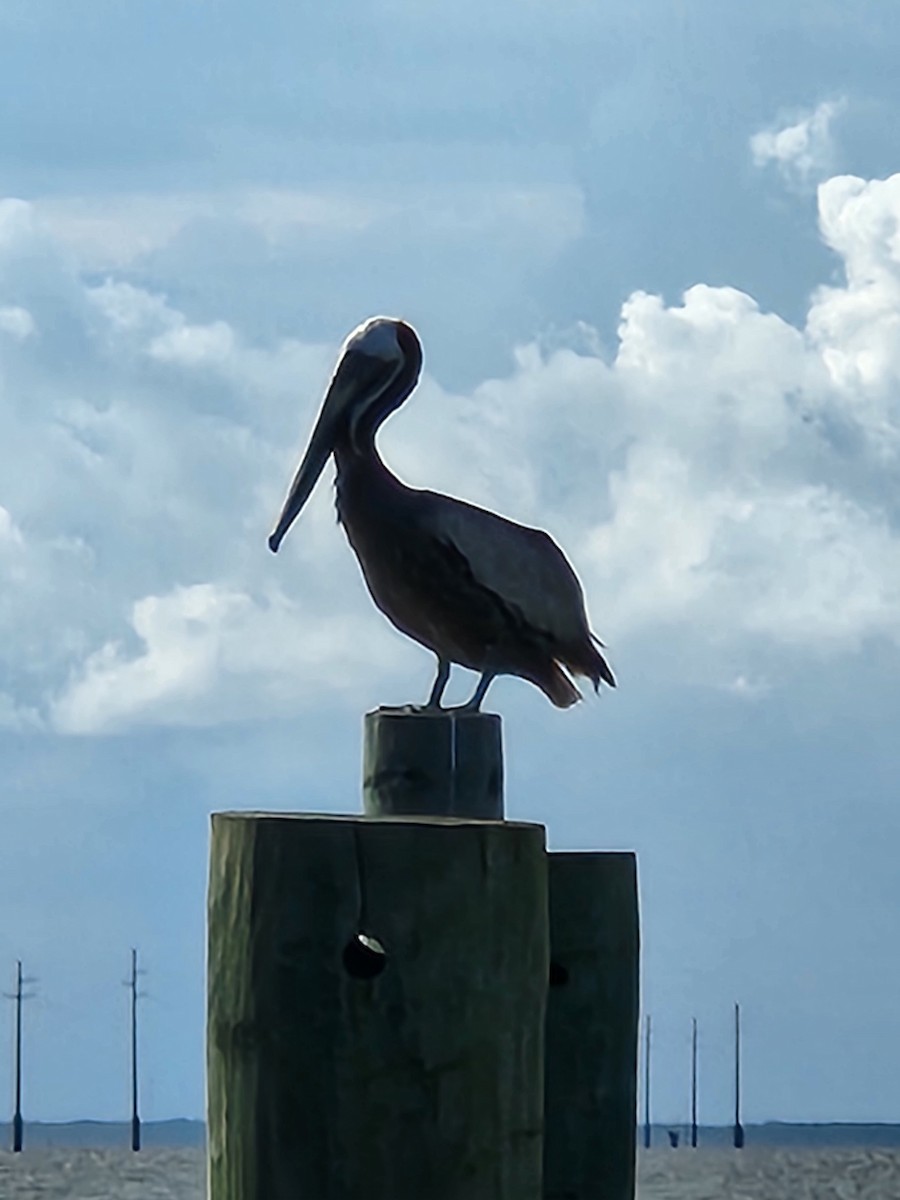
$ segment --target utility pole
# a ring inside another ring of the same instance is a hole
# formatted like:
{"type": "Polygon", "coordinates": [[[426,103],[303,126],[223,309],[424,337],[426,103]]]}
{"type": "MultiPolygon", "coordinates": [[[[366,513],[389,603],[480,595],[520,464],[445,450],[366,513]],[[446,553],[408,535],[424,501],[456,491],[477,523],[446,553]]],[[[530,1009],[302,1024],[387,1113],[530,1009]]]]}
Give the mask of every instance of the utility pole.
{"type": "Polygon", "coordinates": [[[650,1055],[651,1033],[651,1018],[648,1014],[645,1019],[644,1083],[644,1109],[645,1113],[644,1128],[644,1148],[649,1150],[651,1143],[650,1102],[650,1055]]]}
{"type": "Polygon", "coordinates": [[[15,1001],[15,1110],[13,1120],[13,1152],[21,1152],[23,1147],[23,1130],[24,1126],[21,1108],[22,1076],[22,1001],[32,997],[33,993],[23,993],[23,985],[36,981],[32,978],[23,978],[22,961],[17,959],[16,990],[12,993],[3,993],[6,997],[15,1001]]]}
{"type": "Polygon", "coordinates": [[[123,984],[130,989],[131,997],[130,1003],[131,1009],[131,1093],[132,1105],[131,1128],[131,1148],[135,1153],[141,1149],[141,1126],[138,1108],[138,1064],[137,1041],[137,1001],[143,994],[137,990],[138,975],[145,973],[137,968],[137,950],[133,948],[131,952],[131,977],[123,984]]]}
{"type": "Polygon", "coordinates": [[[697,1060],[698,1032],[697,1019],[693,1017],[692,1021],[691,1096],[691,1148],[697,1148],[698,1142],[697,1095],[697,1060]]]}
{"type": "Polygon", "coordinates": [[[736,1002],[734,1007],[735,1021],[735,1104],[733,1138],[733,1145],[736,1150],[744,1147],[744,1130],[740,1120],[740,1088],[741,1084],[740,1065],[741,1046],[740,1031],[740,1005],[736,1002]]]}

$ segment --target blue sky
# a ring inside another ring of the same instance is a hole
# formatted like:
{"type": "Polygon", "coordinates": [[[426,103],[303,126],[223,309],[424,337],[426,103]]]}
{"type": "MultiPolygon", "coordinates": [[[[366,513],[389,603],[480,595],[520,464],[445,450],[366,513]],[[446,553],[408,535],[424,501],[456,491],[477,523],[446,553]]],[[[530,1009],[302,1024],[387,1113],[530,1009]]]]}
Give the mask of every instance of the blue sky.
{"type": "Polygon", "coordinates": [[[0,0],[0,678],[3,838],[0,842],[0,969],[20,957],[40,982],[27,1010],[26,1116],[118,1118],[127,1108],[127,973],[132,944],[149,971],[142,1010],[146,1117],[202,1114],[204,907],[208,812],[231,807],[353,811],[358,807],[361,714],[428,694],[430,660],[387,627],[368,599],[323,484],[277,560],[264,542],[342,337],[372,312],[402,313],[421,331],[427,366],[419,393],[382,433],[384,456],[407,481],[443,489],[551,530],[575,561],[622,686],[563,714],[519,680],[496,683],[489,705],[505,715],[509,815],[545,821],[555,848],[636,848],[641,858],[645,1008],[655,1019],[654,1110],[661,1121],[688,1115],[690,1017],[701,1019],[702,1119],[728,1121],[731,1004],[744,1003],[747,1119],[899,1119],[898,778],[900,343],[900,88],[895,69],[900,13],[890,1],[732,4],[648,0],[622,8],[570,0],[435,7],[398,0],[305,12],[286,2],[0,0]]]}

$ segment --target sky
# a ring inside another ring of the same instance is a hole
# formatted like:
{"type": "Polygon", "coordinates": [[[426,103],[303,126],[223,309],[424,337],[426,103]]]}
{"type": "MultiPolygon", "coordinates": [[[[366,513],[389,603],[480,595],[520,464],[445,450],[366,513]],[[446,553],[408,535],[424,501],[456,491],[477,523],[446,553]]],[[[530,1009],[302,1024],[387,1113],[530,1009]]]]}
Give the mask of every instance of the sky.
{"type": "MultiPolygon", "coordinates": [[[[347,0],[341,7],[229,0],[0,0],[0,757],[0,974],[22,959],[35,996],[26,1002],[25,1118],[127,1117],[128,975],[132,945],[141,955],[142,1112],[147,1119],[203,1115],[205,898],[209,812],[233,808],[358,812],[363,712],[428,696],[434,660],[390,628],[369,600],[323,481],[276,559],[265,543],[343,337],[372,313],[401,314],[418,328],[426,353],[421,387],[381,433],[383,457],[406,482],[449,492],[552,532],[576,566],[621,686],[562,713],[522,680],[495,682],[486,707],[504,714],[508,815],[545,823],[553,849],[635,849],[640,859],[643,1012],[653,1015],[652,1111],[659,1122],[688,1118],[691,1017],[700,1020],[701,1120],[730,1121],[732,1003],[743,1004],[745,1120],[900,1120],[900,962],[897,958],[900,712],[900,81],[895,70],[900,11],[890,0],[760,0],[750,7],[700,0],[456,2],[347,0]]],[[[12,1006],[8,1038],[0,1038],[0,1078],[10,1076],[12,1006]]],[[[464,698],[473,681],[456,671],[449,696],[464,698]]]]}

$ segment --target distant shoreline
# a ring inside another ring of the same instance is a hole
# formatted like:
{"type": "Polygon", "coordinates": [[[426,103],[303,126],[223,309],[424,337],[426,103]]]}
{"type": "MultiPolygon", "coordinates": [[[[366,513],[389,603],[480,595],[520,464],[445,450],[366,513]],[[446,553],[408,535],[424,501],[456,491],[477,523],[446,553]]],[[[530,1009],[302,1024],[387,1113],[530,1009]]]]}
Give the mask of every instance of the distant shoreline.
{"type": "MultiPolygon", "coordinates": [[[[773,1121],[744,1127],[747,1146],[814,1148],[900,1148],[900,1123],[869,1123],[847,1122],[807,1123],[773,1121]]],[[[24,1138],[25,1148],[72,1147],[99,1149],[130,1146],[131,1123],[81,1120],[66,1122],[25,1121],[24,1138]]],[[[172,1119],[142,1122],[142,1145],[147,1148],[202,1148],[205,1143],[205,1122],[198,1120],[172,1119]]],[[[674,1123],[669,1125],[653,1124],[650,1148],[669,1150],[668,1130],[679,1132],[679,1149],[689,1149],[689,1126],[674,1123]]],[[[698,1139],[700,1148],[727,1147],[731,1145],[732,1126],[699,1126],[698,1139]]],[[[0,1122],[0,1148],[9,1148],[11,1141],[11,1125],[0,1122]]],[[[638,1127],[638,1146],[642,1147],[643,1127],[638,1127]]]]}

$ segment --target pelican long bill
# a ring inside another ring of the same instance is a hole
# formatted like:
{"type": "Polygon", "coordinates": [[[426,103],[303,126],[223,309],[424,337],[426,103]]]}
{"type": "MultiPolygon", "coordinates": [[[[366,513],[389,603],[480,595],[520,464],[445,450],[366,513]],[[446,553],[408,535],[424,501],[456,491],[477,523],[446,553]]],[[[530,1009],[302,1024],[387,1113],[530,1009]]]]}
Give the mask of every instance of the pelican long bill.
{"type": "Polygon", "coordinates": [[[351,390],[347,376],[336,374],[329,387],[303,457],[290,486],[275,528],[268,540],[269,549],[276,554],[286,533],[305,505],[319,478],[332,451],[351,390]]]}
{"type": "Polygon", "coordinates": [[[276,526],[268,541],[269,548],[276,553],[288,530],[305,505],[343,428],[349,423],[351,438],[355,427],[355,416],[366,409],[394,379],[397,363],[385,362],[380,353],[372,354],[347,345],[337,365],[303,458],[292,482],[276,526]]]}

